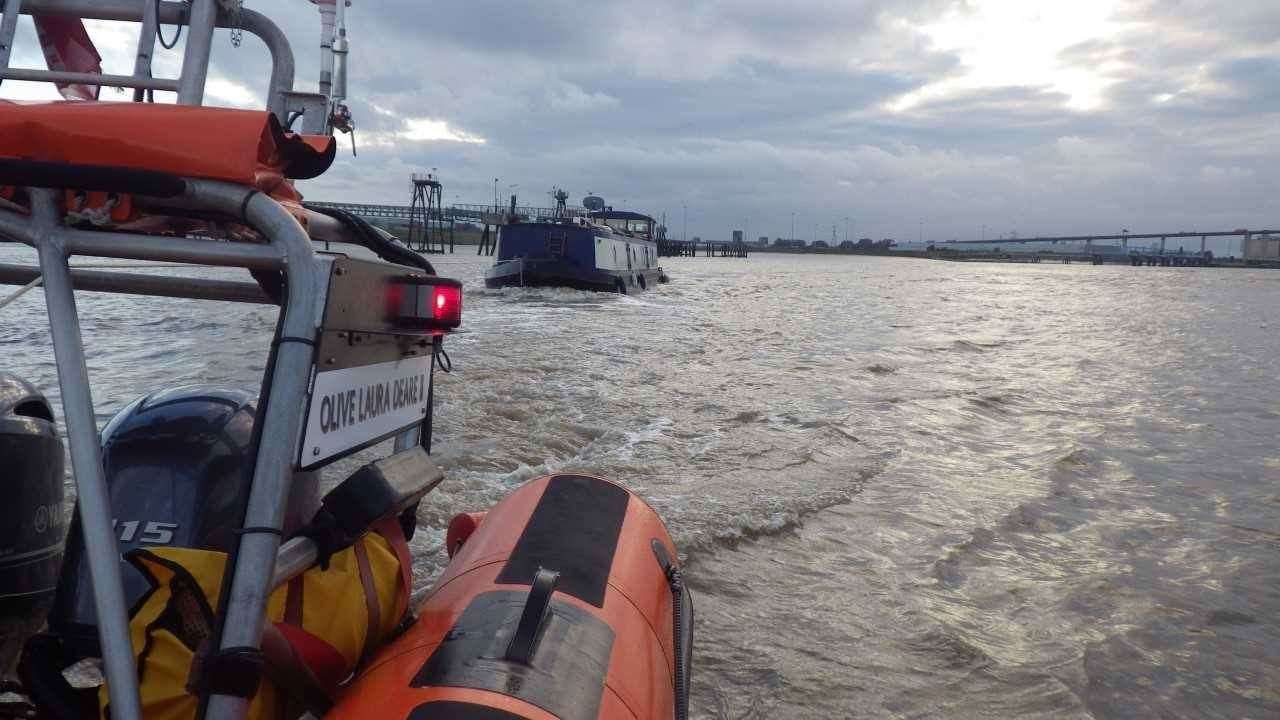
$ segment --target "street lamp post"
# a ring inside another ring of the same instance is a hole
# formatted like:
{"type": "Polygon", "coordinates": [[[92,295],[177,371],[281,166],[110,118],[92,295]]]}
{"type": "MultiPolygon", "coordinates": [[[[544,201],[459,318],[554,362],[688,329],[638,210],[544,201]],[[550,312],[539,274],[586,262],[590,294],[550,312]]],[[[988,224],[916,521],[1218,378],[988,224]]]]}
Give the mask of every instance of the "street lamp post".
{"type": "Polygon", "coordinates": [[[682,242],[687,242],[687,203],[682,206],[682,242]]]}
{"type": "Polygon", "coordinates": [[[795,240],[795,212],[791,212],[791,230],[789,240],[795,240]]]}
{"type": "Polygon", "coordinates": [[[494,180],[494,211],[496,214],[499,210],[498,187],[499,182],[499,178],[495,177],[494,180]]]}
{"type": "Polygon", "coordinates": [[[845,227],[844,241],[847,243],[849,239],[850,217],[846,216],[844,217],[845,227]]]}

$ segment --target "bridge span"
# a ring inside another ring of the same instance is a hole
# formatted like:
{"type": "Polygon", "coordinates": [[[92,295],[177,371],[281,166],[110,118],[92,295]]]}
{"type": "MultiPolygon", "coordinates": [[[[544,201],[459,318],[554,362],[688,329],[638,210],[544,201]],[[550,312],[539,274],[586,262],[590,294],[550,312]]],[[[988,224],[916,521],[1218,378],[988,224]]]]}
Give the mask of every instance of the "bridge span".
{"type": "Polygon", "coordinates": [[[1159,254],[1164,255],[1167,239],[1200,238],[1200,254],[1204,253],[1207,238],[1238,237],[1247,240],[1254,237],[1280,235],[1280,230],[1258,230],[1236,229],[1228,231],[1208,231],[1145,233],[1125,233],[1106,235],[1042,236],[1026,238],[1000,238],[992,240],[958,240],[934,242],[932,246],[971,245],[1003,245],[1037,243],[1062,244],[1083,242],[1087,247],[1098,241],[1120,241],[1123,248],[1127,250],[1129,240],[1159,240],[1159,254]]]}

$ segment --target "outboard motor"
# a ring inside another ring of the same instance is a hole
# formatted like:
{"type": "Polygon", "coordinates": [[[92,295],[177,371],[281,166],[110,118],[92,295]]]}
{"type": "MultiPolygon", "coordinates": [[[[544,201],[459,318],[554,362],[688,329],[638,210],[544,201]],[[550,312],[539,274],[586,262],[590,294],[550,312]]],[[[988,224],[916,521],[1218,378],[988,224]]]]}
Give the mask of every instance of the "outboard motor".
{"type": "MultiPolygon", "coordinates": [[[[174,546],[230,552],[235,542],[252,474],[252,436],[256,412],[254,395],[243,391],[191,386],[146,395],[117,413],[102,433],[103,463],[113,511],[113,524],[121,553],[143,546],[174,546]]],[[[50,626],[72,658],[99,655],[95,612],[87,562],[83,561],[83,543],[77,519],[73,527],[50,626]]],[[[319,505],[316,475],[302,474],[295,478],[289,519],[297,525],[307,521],[319,505]]],[[[127,562],[120,562],[127,606],[132,606],[150,587],[146,578],[127,562]]]]}
{"type": "Polygon", "coordinates": [[[25,638],[42,628],[52,600],[62,560],[65,525],[63,503],[64,462],[63,446],[57,434],[51,407],[43,394],[28,383],[10,374],[0,372],[0,469],[3,473],[4,502],[0,504],[0,682],[11,679],[25,638]]]}
{"type": "MultiPolygon", "coordinates": [[[[121,554],[138,547],[166,545],[229,552],[235,543],[251,481],[253,429],[256,416],[255,398],[250,392],[191,386],[149,394],[130,404],[113,417],[101,434],[104,471],[113,513],[113,524],[121,554]]],[[[57,576],[57,589],[48,618],[48,632],[30,637],[23,650],[19,672],[23,688],[46,716],[53,718],[95,717],[98,713],[96,687],[71,686],[62,671],[86,658],[100,657],[96,613],[78,516],[72,523],[60,577],[55,564],[48,577],[57,576]]],[[[318,473],[299,473],[294,477],[286,519],[286,533],[308,522],[319,507],[318,473]]],[[[120,561],[126,604],[133,607],[151,586],[133,565],[120,561]]],[[[56,456],[56,500],[61,500],[62,455],[58,445],[56,456]]],[[[10,526],[0,527],[0,538],[10,526]]],[[[6,425],[0,424],[1,442],[6,425]]]]}

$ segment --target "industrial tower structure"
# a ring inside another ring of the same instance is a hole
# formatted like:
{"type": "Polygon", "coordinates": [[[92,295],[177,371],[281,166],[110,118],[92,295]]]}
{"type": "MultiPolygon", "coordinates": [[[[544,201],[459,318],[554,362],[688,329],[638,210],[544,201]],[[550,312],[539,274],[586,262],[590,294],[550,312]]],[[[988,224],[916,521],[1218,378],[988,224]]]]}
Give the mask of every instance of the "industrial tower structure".
{"type": "Polygon", "coordinates": [[[448,244],[448,252],[453,253],[452,232],[446,232],[444,212],[442,205],[442,184],[432,173],[422,174],[414,173],[411,178],[414,186],[410,209],[409,227],[406,242],[410,248],[421,253],[444,253],[448,244]]]}

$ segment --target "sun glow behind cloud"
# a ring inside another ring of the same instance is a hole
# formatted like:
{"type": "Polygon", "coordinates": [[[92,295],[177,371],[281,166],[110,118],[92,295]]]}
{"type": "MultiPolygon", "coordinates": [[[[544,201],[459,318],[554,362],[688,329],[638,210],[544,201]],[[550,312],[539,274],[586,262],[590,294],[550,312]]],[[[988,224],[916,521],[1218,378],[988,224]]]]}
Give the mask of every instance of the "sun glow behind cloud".
{"type": "Polygon", "coordinates": [[[892,112],[903,112],[933,100],[940,100],[964,91],[1004,87],[1035,87],[1067,96],[1067,108],[1084,111],[1098,109],[1103,103],[1105,89],[1114,82],[1110,74],[1117,69],[1106,63],[1099,65],[1070,64],[1062,58],[1062,51],[1084,42],[1108,39],[1126,28],[1113,19],[1118,0],[977,0],[952,7],[940,20],[919,27],[937,49],[957,54],[961,62],[960,72],[893,99],[886,107],[892,112]]]}
{"type": "Polygon", "coordinates": [[[453,128],[445,121],[431,118],[405,118],[406,130],[398,134],[403,138],[415,141],[448,141],[481,144],[487,142],[484,138],[453,128]]]}

